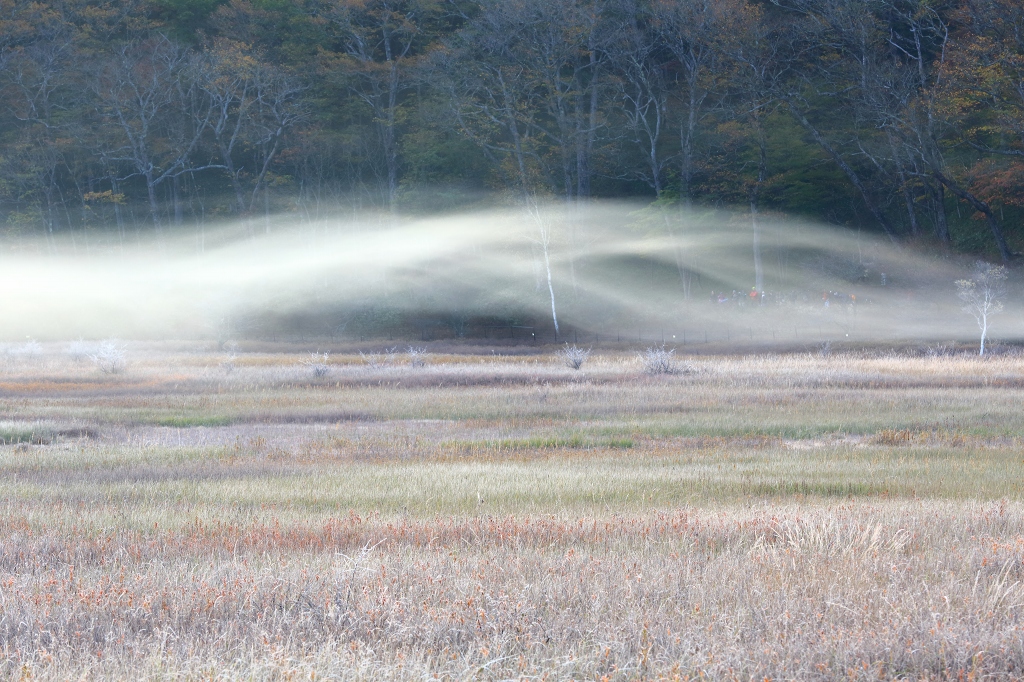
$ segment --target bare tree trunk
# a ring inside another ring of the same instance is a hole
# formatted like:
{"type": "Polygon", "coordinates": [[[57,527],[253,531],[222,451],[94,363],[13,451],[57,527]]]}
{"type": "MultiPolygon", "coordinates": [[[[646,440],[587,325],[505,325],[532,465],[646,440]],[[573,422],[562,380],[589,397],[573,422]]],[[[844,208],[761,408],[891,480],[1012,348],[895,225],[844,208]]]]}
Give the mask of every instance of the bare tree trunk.
{"type": "Polygon", "coordinates": [[[221,157],[223,161],[231,181],[233,191],[235,196],[236,210],[240,213],[246,212],[246,202],[244,196],[244,191],[239,180],[239,174],[242,170],[236,168],[231,155],[231,151],[223,142],[218,142],[221,157]]]}
{"type": "Polygon", "coordinates": [[[897,171],[901,189],[908,215],[911,235],[916,237],[919,234],[920,228],[914,200],[910,190],[909,182],[903,161],[898,153],[896,144],[891,130],[886,129],[886,135],[887,139],[897,171]]]}
{"type": "Polygon", "coordinates": [[[399,83],[398,64],[391,60],[389,76],[388,93],[387,123],[384,128],[386,162],[387,168],[387,194],[388,210],[392,215],[397,211],[398,158],[397,145],[395,138],[396,112],[399,83]]]}
{"type": "Polygon", "coordinates": [[[44,186],[44,192],[46,203],[45,210],[40,206],[40,212],[42,219],[45,237],[51,254],[56,254],[56,243],[54,233],[55,218],[54,197],[54,183],[51,175],[48,183],[44,186]]]}
{"type": "Polygon", "coordinates": [[[944,186],[940,183],[936,183],[932,186],[930,182],[931,187],[932,201],[935,219],[936,235],[943,246],[948,248],[950,244],[950,236],[947,219],[945,205],[945,195],[944,186]]]}
{"type": "Polygon", "coordinates": [[[120,206],[120,195],[118,183],[115,176],[111,175],[111,187],[114,201],[113,206],[116,224],[118,229],[120,249],[123,255],[124,249],[124,221],[120,206]]]}
{"type": "Polygon", "coordinates": [[[693,173],[693,140],[696,129],[697,115],[699,104],[695,87],[697,87],[692,77],[689,90],[687,112],[685,122],[680,128],[681,134],[681,194],[685,208],[689,210],[692,206],[692,195],[691,188],[693,173]]]}
{"type": "Polygon", "coordinates": [[[911,235],[916,237],[919,233],[919,225],[915,208],[913,196],[912,196],[905,173],[900,165],[898,172],[901,185],[901,192],[904,198],[909,220],[911,235]]]}
{"type": "Polygon", "coordinates": [[[520,176],[520,182],[528,210],[532,213],[538,227],[540,243],[545,267],[552,314],[553,323],[557,339],[559,335],[559,328],[550,259],[550,229],[541,214],[535,198],[530,191],[526,165],[517,123],[513,120],[510,127],[513,132],[515,154],[520,176]]]}
{"type": "Polygon", "coordinates": [[[764,281],[761,246],[761,225],[759,217],[759,201],[760,193],[767,176],[767,163],[766,142],[762,123],[758,117],[754,122],[756,130],[758,149],[758,173],[756,182],[750,190],[750,205],[755,282],[754,286],[758,294],[764,290],[764,281]]]}
{"type": "Polygon", "coordinates": [[[759,219],[758,202],[758,191],[754,190],[751,194],[750,203],[752,234],[752,239],[755,279],[755,288],[757,292],[762,292],[764,288],[764,282],[762,262],[761,243],[761,227],[759,219]]]}
{"type": "Polygon", "coordinates": [[[557,341],[560,335],[556,306],[555,293],[554,295],[551,267],[549,255],[549,250],[547,240],[543,242],[543,252],[545,264],[547,280],[547,284],[550,298],[551,308],[551,312],[557,341]]]}
{"type": "Polygon", "coordinates": [[[159,208],[155,188],[156,186],[151,174],[146,174],[145,176],[147,187],[148,204],[151,217],[155,230],[158,235],[162,235],[162,226],[159,214],[159,208]]]}
{"type": "Polygon", "coordinates": [[[983,315],[982,317],[981,334],[979,351],[979,355],[983,356],[985,352],[985,344],[987,333],[987,316],[983,315]]]}
{"type": "Polygon", "coordinates": [[[680,278],[684,301],[689,301],[691,297],[693,274],[692,270],[686,266],[683,250],[677,243],[675,250],[675,259],[677,267],[677,271],[680,278]]]}
{"type": "Polygon", "coordinates": [[[269,187],[265,185],[263,189],[264,209],[265,232],[268,236],[271,232],[270,223],[270,206],[269,187]]]}
{"type": "Polygon", "coordinates": [[[598,67],[596,50],[591,48],[589,65],[591,73],[589,105],[586,130],[583,144],[578,144],[577,173],[577,197],[589,197],[591,192],[591,158],[596,137],[599,109],[598,67]]]}
{"type": "Polygon", "coordinates": [[[180,175],[174,175],[172,179],[172,195],[174,215],[174,223],[176,227],[180,227],[183,221],[183,209],[180,194],[180,175]]]}
{"type": "MultiPolygon", "coordinates": [[[[691,74],[688,92],[688,103],[685,122],[680,125],[681,163],[680,190],[681,199],[680,206],[680,218],[689,217],[693,204],[693,200],[691,188],[694,171],[693,166],[693,147],[697,121],[697,114],[700,103],[696,89],[696,74],[691,74]]],[[[693,273],[686,265],[682,248],[673,231],[673,239],[676,243],[675,248],[675,258],[678,272],[683,290],[684,300],[688,301],[691,297],[691,289],[693,273]]]]}

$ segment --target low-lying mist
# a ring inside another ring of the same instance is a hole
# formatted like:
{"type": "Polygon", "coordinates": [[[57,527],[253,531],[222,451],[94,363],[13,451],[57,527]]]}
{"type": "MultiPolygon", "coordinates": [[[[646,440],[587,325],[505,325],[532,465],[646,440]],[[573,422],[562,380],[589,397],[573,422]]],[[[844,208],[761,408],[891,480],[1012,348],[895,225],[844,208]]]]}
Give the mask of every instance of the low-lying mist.
{"type": "MultiPolygon", "coordinates": [[[[562,339],[584,338],[679,342],[712,340],[789,341],[832,340],[871,341],[972,339],[978,335],[974,318],[961,310],[954,281],[971,274],[963,262],[927,256],[870,235],[779,218],[762,220],[759,237],[762,285],[758,291],[751,217],[742,213],[661,211],[626,203],[596,203],[584,209],[552,205],[533,211],[495,210],[416,219],[365,217],[299,223],[285,216],[272,221],[266,234],[252,235],[238,223],[206,228],[202,248],[193,233],[169,233],[131,244],[64,256],[39,242],[10,242],[0,256],[0,335],[6,340],[96,338],[226,338],[280,335],[425,339],[526,329],[554,341],[553,317],[557,315],[562,339]]],[[[1004,341],[1024,336],[1021,310],[1011,285],[1002,314],[991,319],[991,336],[1004,341]]]]}

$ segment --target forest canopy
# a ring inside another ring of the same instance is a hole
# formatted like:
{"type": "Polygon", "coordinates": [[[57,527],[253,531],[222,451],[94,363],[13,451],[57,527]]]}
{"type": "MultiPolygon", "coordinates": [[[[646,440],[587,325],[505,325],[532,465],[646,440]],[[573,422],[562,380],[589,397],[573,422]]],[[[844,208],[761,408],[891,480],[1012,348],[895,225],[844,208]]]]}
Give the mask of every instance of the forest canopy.
{"type": "Polygon", "coordinates": [[[64,237],[85,233],[168,230],[209,220],[241,219],[255,232],[269,216],[285,213],[310,221],[338,212],[424,213],[480,206],[481,202],[564,201],[568,206],[594,198],[630,198],[679,209],[731,207],[784,214],[878,233],[893,240],[1011,260],[1024,241],[1024,5],[1014,0],[269,0],[0,0],[0,236],[64,237]]]}

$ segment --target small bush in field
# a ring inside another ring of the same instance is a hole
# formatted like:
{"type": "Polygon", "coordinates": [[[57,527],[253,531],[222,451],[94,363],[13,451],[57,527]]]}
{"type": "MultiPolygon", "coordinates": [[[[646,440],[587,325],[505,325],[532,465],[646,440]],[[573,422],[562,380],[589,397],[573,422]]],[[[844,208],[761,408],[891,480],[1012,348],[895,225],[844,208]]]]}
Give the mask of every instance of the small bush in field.
{"type": "Polygon", "coordinates": [[[126,368],[126,346],[115,339],[111,339],[106,341],[101,342],[95,354],[90,354],[89,357],[99,370],[106,374],[118,374],[123,372],[126,368]]]}
{"type": "Polygon", "coordinates": [[[237,342],[229,341],[224,344],[223,347],[227,354],[222,366],[227,374],[231,374],[235,370],[236,366],[235,362],[238,356],[238,346],[237,342]]]}
{"type": "Polygon", "coordinates": [[[956,354],[956,344],[954,340],[949,342],[932,344],[925,347],[925,355],[930,358],[951,357],[956,354]]]}
{"type": "Polygon", "coordinates": [[[425,366],[429,355],[427,349],[424,347],[419,347],[409,346],[406,353],[409,359],[410,366],[415,367],[421,367],[425,366]]]}
{"type": "Polygon", "coordinates": [[[302,364],[309,368],[315,378],[321,378],[325,376],[330,372],[329,359],[329,352],[321,353],[315,352],[310,354],[309,359],[305,360],[302,364]]]}
{"type": "Polygon", "coordinates": [[[674,359],[675,349],[667,349],[663,343],[661,346],[653,346],[648,348],[639,355],[641,361],[643,365],[645,373],[654,375],[675,374],[681,371],[679,366],[674,359]]]}
{"type": "Polygon", "coordinates": [[[586,349],[566,343],[565,347],[559,350],[556,355],[560,361],[568,367],[578,371],[591,355],[592,349],[586,349]]]}
{"type": "Polygon", "coordinates": [[[33,339],[29,339],[29,340],[17,347],[14,352],[18,355],[29,357],[36,357],[41,355],[43,351],[42,345],[37,341],[33,339]]]}
{"type": "Polygon", "coordinates": [[[371,353],[365,354],[360,351],[360,356],[367,365],[373,369],[382,369],[393,365],[397,357],[397,347],[385,348],[382,353],[371,353]]]}
{"type": "Polygon", "coordinates": [[[90,356],[91,344],[80,338],[77,340],[70,342],[67,349],[67,353],[70,358],[76,361],[84,360],[90,356]]]}

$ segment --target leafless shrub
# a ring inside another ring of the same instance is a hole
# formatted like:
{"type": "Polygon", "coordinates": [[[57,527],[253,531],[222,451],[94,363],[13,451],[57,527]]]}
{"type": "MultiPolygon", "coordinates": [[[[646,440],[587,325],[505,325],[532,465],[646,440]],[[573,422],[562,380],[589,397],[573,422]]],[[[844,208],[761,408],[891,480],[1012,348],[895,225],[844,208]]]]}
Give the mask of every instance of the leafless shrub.
{"type": "Polygon", "coordinates": [[[831,340],[826,340],[819,345],[818,350],[820,357],[827,357],[831,355],[832,349],[832,344],[831,340]]]}
{"type": "Polygon", "coordinates": [[[238,346],[237,342],[231,341],[225,343],[223,347],[227,354],[226,358],[221,364],[227,374],[231,374],[235,370],[236,366],[235,362],[238,356],[237,352],[238,346]]]}
{"type": "Polygon", "coordinates": [[[950,357],[956,355],[956,344],[953,340],[948,342],[931,344],[924,347],[924,352],[927,357],[932,358],[950,357]]]}
{"type": "Polygon", "coordinates": [[[92,345],[81,338],[77,340],[70,342],[67,348],[67,354],[72,360],[79,361],[86,359],[90,356],[90,352],[92,345]]]}
{"type": "Polygon", "coordinates": [[[360,352],[360,356],[366,364],[373,369],[382,369],[390,366],[394,364],[397,357],[397,347],[385,348],[382,353],[366,353],[360,352]]]}
{"type": "Polygon", "coordinates": [[[661,346],[655,346],[649,347],[638,356],[643,365],[645,373],[653,375],[672,374],[676,374],[680,372],[680,368],[674,357],[675,349],[667,349],[663,343],[661,346]]]}
{"type": "Polygon", "coordinates": [[[100,343],[97,352],[88,356],[97,368],[102,372],[106,374],[118,374],[123,372],[126,368],[126,345],[115,339],[110,339],[100,343]]]}
{"type": "Polygon", "coordinates": [[[325,376],[330,372],[329,359],[329,352],[321,353],[315,352],[310,354],[310,357],[301,363],[310,369],[314,377],[321,378],[325,376]]]}
{"type": "Polygon", "coordinates": [[[568,367],[578,371],[591,355],[592,349],[588,348],[586,349],[566,343],[564,348],[560,349],[556,354],[557,358],[568,367]]]}
{"type": "Polygon", "coordinates": [[[421,347],[409,346],[406,353],[409,359],[410,366],[415,367],[422,367],[426,364],[429,353],[425,347],[421,347]]]}
{"type": "Polygon", "coordinates": [[[14,352],[19,355],[24,356],[35,357],[41,355],[43,351],[42,345],[37,341],[33,339],[29,339],[24,343],[17,347],[14,352]]]}
{"type": "Polygon", "coordinates": [[[537,401],[543,404],[546,403],[551,395],[551,383],[546,381],[537,386],[537,401]]]}

